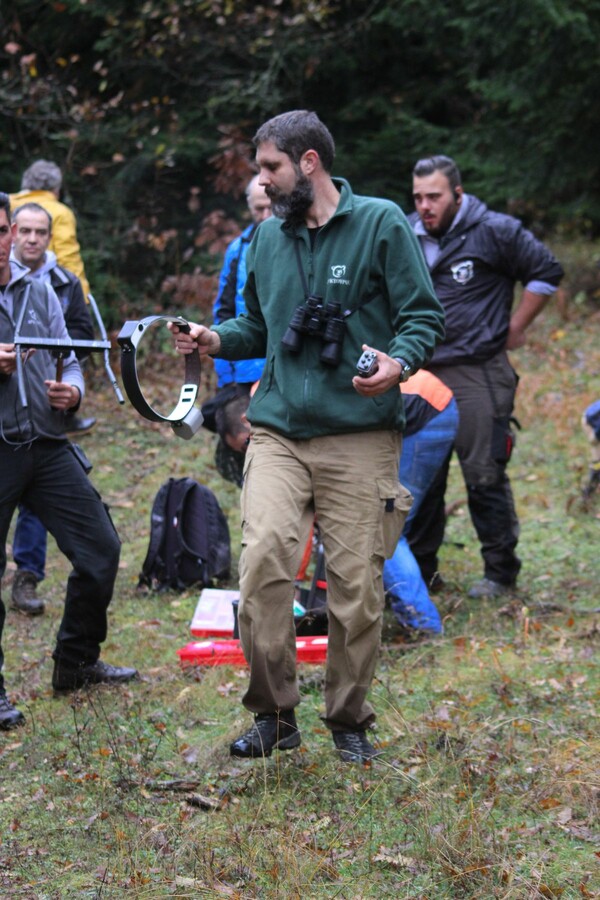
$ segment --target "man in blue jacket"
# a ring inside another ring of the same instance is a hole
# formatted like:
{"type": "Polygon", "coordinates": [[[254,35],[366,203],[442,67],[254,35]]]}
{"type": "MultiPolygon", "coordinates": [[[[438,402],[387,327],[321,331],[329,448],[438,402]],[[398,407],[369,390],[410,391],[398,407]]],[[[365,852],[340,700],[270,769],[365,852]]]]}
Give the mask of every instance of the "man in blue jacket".
{"type": "Polygon", "coordinates": [[[233,360],[265,356],[265,370],[247,413],[253,432],[246,456],[242,498],[243,548],[240,563],[240,636],[251,674],[243,703],[255,716],[253,726],[230,744],[231,756],[246,758],[270,756],[273,750],[290,750],[301,742],[294,709],[300,703],[293,612],[294,580],[300,564],[309,524],[316,513],[323,535],[328,591],[329,627],[324,718],[342,761],[366,763],[377,753],[365,734],[376,715],[366,699],[375,669],[384,605],[382,574],[384,558],[394,552],[411,499],[397,479],[404,414],[398,383],[426,362],[443,333],[443,314],[413,234],[401,210],[389,201],[355,195],[347,181],[331,176],[335,150],[332,136],[313,111],[297,110],[278,115],[261,126],[254,138],[260,180],[272,202],[274,215],[261,224],[247,254],[246,314],[210,329],[194,324],[186,335],[173,326],[179,353],[199,352],[233,360]],[[357,362],[367,348],[373,352],[378,368],[369,378],[357,375],[357,362]]]}
{"type": "MultiPolygon", "coordinates": [[[[427,367],[453,390],[459,410],[459,428],[455,444],[467,490],[470,514],[479,539],[484,565],[484,577],[468,591],[473,598],[492,598],[506,594],[515,586],[521,563],[516,553],[519,529],[510,482],[506,472],[511,446],[509,427],[518,379],[506,353],[525,344],[525,331],[544,307],[562,279],[563,270],[550,251],[513,217],[489,210],[479,199],[464,192],[459,171],[453,159],[441,155],[419,160],[413,169],[413,194],[416,212],[410,218],[431,274],[436,293],[446,312],[446,336],[436,349],[427,367]],[[517,281],[524,285],[520,301],[513,310],[514,289],[517,281]]],[[[437,579],[437,553],[443,539],[445,524],[444,497],[450,459],[449,455],[413,522],[409,542],[427,582],[437,579]]]]}
{"type": "MultiPolygon", "coordinates": [[[[216,325],[245,313],[246,307],[243,292],[246,280],[246,256],[248,248],[259,224],[271,215],[271,202],[259,180],[258,176],[254,176],[246,187],[246,199],[253,222],[228,246],[219,279],[219,287],[213,308],[213,318],[216,325]]],[[[264,358],[237,360],[236,361],[216,359],[214,363],[219,388],[232,383],[247,385],[249,389],[252,384],[260,379],[264,365],[264,358]]]]}

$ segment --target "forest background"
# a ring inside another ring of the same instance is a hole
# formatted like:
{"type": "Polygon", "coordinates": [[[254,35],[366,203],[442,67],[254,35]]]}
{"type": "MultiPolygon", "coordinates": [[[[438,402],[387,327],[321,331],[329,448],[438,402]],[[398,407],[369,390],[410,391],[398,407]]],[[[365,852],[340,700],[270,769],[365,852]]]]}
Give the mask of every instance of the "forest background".
{"type": "MultiPolygon", "coordinates": [[[[441,151],[457,158],[466,188],[494,207],[517,215],[538,233],[585,240],[600,233],[600,1],[592,0],[506,0],[500,5],[481,0],[374,0],[370,2],[272,0],[259,4],[226,0],[2,0],[0,18],[2,140],[0,146],[1,189],[18,191],[23,168],[38,156],[55,160],[65,172],[64,198],[76,211],[87,273],[108,324],[117,326],[135,310],[148,314],[168,308],[210,310],[224,248],[244,223],[243,189],[252,171],[252,135],[264,119],[290,108],[314,108],[334,133],[338,150],[334,174],[347,176],[356,192],[388,197],[411,210],[411,169],[417,158],[441,151]]],[[[572,297],[598,299],[598,258],[589,251],[569,281],[572,297]]]]}
{"type": "MultiPolygon", "coordinates": [[[[480,574],[481,563],[457,466],[451,467],[450,520],[441,560],[449,591],[436,597],[446,630],[439,640],[404,635],[388,610],[373,696],[383,756],[373,768],[345,767],[336,759],[321,720],[323,667],[300,667],[302,749],[255,764],[229,759],[228,744],[249,722],[240,702],[248,679],[244,668],[182,669],[175,651],[187,642],[198,592],[139,595],[136,578],[148,544],[151,500],[166,477],[192,475],[212,487],[229,517],[234,557],[240,552],[239,491],[215,469],[213,437],[203,428],[193,441],[180,441],[162,424],[144,421],[129,405],[118,406],[98,364],[88,366],[85,412],[99,421],[82,442],[95,467],[91,476],[109,507],[124,544],[104,658],[140,669],[141,681],[120,690],[100,688],[55,700],[50,687],[51,656],[70,566],[51,541],[44,591],[46,614],[33,620],[8,610],[4,642],[8,696],[25,714],[27,726],[0,739],[0,896],[28,900],[201,898],[382,900],[522,900],[600,898],[598,755],[598,532],[600,496],[583,505],[580,487],[588,476],[589,448],[580,426],[581,412],[598,395],[600,294],[600,0],[395,0],[367,2],[192,0],[0,0],[0,190],[18,191],[22,170],[37,157],[53,159],[65,172],[64,199],[75,209],[87,275],[113,338],[124,320],[169,310],[208,320],[225,246],[247,221],[243,189],[252,171],[252,135],[263,120],[288,108],[313,107],[331,128],[339,149],[334,173],[348,178],[356,192],[390,197],[410,212],[411,168],[420,156],[444,151],[459,160],[466,188],[497,209],[516,214],[552,247],[566,269],[564,288],[536,322],[527,345],[515,354],[521,378],[517,412],[522,424],[511,472],[521,524],[524,565],[518,595],[502,605],[470,602],[464,591],[480,574]]],[[[158,354],[148,352],[143,382],[169,410],[181,375],[169,340],[158,354]]],[[[3,585],[6,600],[15,566],[11,558],[3,585]]],[[[215,389],[208,365],[201,389],[215,389]]]]}

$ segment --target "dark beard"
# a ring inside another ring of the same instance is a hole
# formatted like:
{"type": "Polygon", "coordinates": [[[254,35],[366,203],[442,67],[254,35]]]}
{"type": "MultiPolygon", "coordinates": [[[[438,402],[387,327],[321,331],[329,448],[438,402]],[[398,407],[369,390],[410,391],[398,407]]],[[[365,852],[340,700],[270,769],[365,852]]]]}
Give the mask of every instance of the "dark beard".
{"type": "Polygon", "coordinates": [[[304,224],[307,212],[310,208],[314,200],[314,194],[312,183],[304,175],[300,174],[297,179],[296,185],[290,194],[285,194],[274,188],[267,188],[266,192],[271,200],[273,214],[294,226],[304,224]]]}
{"type": "Polygon", "coordinates": [[[426,232],[431,236],[438,239],[445,235],[450,228],[459,209],[459,206],[456,202],[446,209],[439,223],[438,227],[429,229],[424,225],[426,232]]]}

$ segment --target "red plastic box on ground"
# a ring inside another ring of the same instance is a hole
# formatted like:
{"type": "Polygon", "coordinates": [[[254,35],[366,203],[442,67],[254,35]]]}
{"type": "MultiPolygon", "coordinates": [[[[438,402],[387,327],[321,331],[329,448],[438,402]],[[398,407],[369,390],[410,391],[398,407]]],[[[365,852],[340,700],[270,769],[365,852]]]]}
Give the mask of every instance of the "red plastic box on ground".
{"type": "MultiPolygon", "coordinates": [[[[177,651],[182,666],[189,666],[246,665],[246,663],[239,640],[204,640],[192,642],[177,651]]],[[[317,637],[304,637],[296,639],[297,653],[297,661],[317,664],[326,662],[327,648],[327,637],[322,635],[317,637]]]]}

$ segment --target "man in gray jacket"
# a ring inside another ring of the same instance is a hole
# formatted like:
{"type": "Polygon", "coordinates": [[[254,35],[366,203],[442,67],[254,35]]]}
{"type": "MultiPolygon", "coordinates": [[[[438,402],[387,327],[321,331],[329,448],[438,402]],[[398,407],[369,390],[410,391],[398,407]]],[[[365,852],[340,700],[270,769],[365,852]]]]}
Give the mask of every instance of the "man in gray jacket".
{"type": "MultiPolygon", "coordinates": [[[[101,643],[106,639],[107,609],[111,599],[119,561],[120,541],[103,502],[93,487],[64,432],[65,410],[78,407],[85,389],[78,362],[72,353],[65,360],[61,379],[50,351],[44,349],[28,350],[21,354],[23,378],[19,385],[14,338],[15,332],[31,338],[68,338],[60,303],[50,287],[27,278],[27,269],[10,259],[13,232],[9,218],[9,196],[0,193],[0,579],[6,569],[6,538],[15,508],[21,500],[37,515],[74,566],[67,583],[64,613],[57,635],[52,682],[55,691],[66,691],[94,683],[123,683],[137,676],[136,669],[108,665],[99,659],[101,643]]],[[[1,672],[4,659],[0,644],[0,729],[5,730],[23,723],[23,714],[8,701],[1,672]]],[[[6,613],[0,596],[0,640],[6,613]]]]}
{"type": "MultiPolygon", "coordinates": [[[[69,336],[75,340],[92,340],[95,336],[88,305],[85,301],[79,278],[73,273],[58,265],[55,253],[49,249],[52,233],[52,218],[49,212],[37,203],[29,202],[13,210],[12,219],[16,226],[13,242],[12,257],[29,269],[28,274],[33,279],[51,286],[60,302],[69,336]]],[[[37,595],[37,584],[45,578],[47,543],[47,533],[40,521],[25,505],[20,504],[13,540],[13,555],[18,568],[13,580],[11,606],[26,614],[35,616],[44,613],[45,600],[37,595]]],[[[75,417],[73,410],[68,410],[65,419],[65,431],[77,430],[79,434],[93,426],[95,419],[83,420],[75,417]],[[80,427],[74,429],[73,423],[76,419],[80,427]]],[[[75,351],[82,367],[87,355],[86,351],[75,351]]]]}

